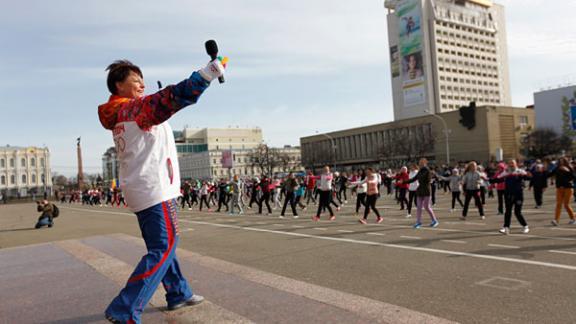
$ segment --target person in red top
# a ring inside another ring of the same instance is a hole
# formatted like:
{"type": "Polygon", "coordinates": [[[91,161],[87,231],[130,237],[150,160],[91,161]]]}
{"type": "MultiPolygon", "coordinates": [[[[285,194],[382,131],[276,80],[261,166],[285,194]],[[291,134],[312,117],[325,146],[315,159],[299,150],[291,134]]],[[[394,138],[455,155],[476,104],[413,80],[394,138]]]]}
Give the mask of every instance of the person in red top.
{"type": "Polygon", "coordinates": [[[406,206],[408,205],[408,201],[406,196],[409,185],[410,184],[406,183],[409,179],[409,175],[408,172],[407,167],[403,166],[400,170],[400,174],[399,172],[394,178],[396,182],[396,186],[399,192],[398,199],[400,203],[401,207],[400,210],[404,210],[406,204],[406,206]]]}
{"type": "MultiPolygon", "coordinates": [[[[503,215],[504,211],[504,198],[506,186],[506,182],[502,182],[498,183],[492,184],[494,185],[497,191],[498,203],[498,215],[503,215]]],[[[505,163],[502,162],[498,164],[498,170],[494,176],[494,179],[498,178],[506,169],[507,167],[505,163]]]]}
{"type": "Polygon", "coordinates": [[[310,169],[307,173],[306,180],[306,188],[305,197],[307,197],[307,201],[306,204],[310,204],[309,203],[311,199],[316,204],[316,200],[314,196],[314,191],[316,187],[316,179],[313,175],[312,171],[310,169]]]}

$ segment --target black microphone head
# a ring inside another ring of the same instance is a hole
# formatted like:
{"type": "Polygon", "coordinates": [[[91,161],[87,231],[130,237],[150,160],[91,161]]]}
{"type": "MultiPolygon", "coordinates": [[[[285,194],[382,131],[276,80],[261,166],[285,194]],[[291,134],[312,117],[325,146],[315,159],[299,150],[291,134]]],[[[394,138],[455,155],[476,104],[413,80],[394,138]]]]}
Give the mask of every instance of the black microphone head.
{"type": "Polygon", "coordinates": [[[207,54],[213,59],[214,59],[217,57],[218,51],[218,46],[215,40],[208,40],[207,42],[206,40],[205,46],[207,54]]]}

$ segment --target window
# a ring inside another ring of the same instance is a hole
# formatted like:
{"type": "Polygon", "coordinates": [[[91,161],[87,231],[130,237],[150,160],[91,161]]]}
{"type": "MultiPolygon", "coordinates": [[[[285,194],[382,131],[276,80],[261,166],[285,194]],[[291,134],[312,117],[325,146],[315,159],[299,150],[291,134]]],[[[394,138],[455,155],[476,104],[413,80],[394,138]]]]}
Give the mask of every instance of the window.
{"type": "Polygon", "coordinates": [[[6,178],[4,175],[0,177],[0,183],[1,185],[5,185],[6,183],[6,178]]]}
{"type": "Polygon", "coordinates": [[[10,180],[10,182],[13,186],[15,183],[15,175],[11,175],[10,180]]]}
{"type": "Polygon", "coordinates": [[[5,160],[4,159],[0,159],[0,167],[3,168],[5,167],[5,160]]]}
{"type": "Polygon", "coordinates": [[[45,184],[45,178],[44,174],[41,174],[41,178],[42,184],[45,184]]]}
{"type": "Polygon", "coordinates": [[[15,164],[15,162],[13,158],[11,158],[10,161],[10,167],[13,168],[14,168],[15,164]]]}
{"type": "Polygon", "coordinates": [[[31,159],[30,163],[32,167],[36,167],[36,160],[35,158],[31,158],[31,159]]]}
{"type": "Polygon", "coordinates": [[[21,167],[26,167],[26,160],[27,159],[23,158],[21,160],[21,167]]]}
{"type": "Polygon", "coordinates": [[[21,180],[22,184],[26,184],[27,183],[27,179],[26,175],[22,175],[21,180]]]}
{"type": "Polygon", "coordinates": [[[31,182],[32,184],[36,184],[36,175],[34,174],[32,174],[31,178],[31,182]]]}
{"type": "Polygon", "coordinates": [[[41,167],[45,167],[45,162],[44,158],[41,158],[40,161],[40,165],[41,167]]]}
{"type": "Polygon", "coordinates": [[[519,116],[519,125],[522,129],[523,128],[527,127],[528,123],[528,116],[519,116]]]}

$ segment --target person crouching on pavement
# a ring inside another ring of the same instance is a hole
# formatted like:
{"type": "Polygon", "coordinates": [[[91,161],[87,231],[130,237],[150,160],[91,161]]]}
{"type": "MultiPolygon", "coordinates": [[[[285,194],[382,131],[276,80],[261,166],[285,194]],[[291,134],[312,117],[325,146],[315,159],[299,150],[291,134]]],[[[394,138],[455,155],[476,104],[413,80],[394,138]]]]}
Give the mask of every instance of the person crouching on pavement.
{"type": "Polygon", "coordinates": [[[44,201],[37,201],[37,211],[42,213],[37,222],[35,226],[36,230],[44,226],[46,226],[51,228],[53,226],[54,210],[54,205],[46,200],[42,200],[44,201]]]}
{"type": "Polygon", "coordinates": [[[177,214],[177,199],[180,195],[180,178],[178,158],[173,132],[167,121],[170,117],[185,107],[195,104],[212,80],[223,75],[224,67],[217,59],[212,61],[204,68],[194,73],[176,85],[171,85],[151,95],[144,95],[144,87],[143,75],[139,67],[126,60],[113,62],[108,68],[107,86],[111,94],[108,102],[97,107],[101,125],[112,132],[120,164],[120,186],[126,198],[130,210],[136,214],[138,221],[148,252],[141,260],[128,280],[126,285],[105,311],[106,319],[113,323],[141,323],[141,314],[161,282],[166,292],[168,310],[174,310],[189,305],[195,305],[203,301],[203,297],[193,293],[182,273],[176,255],[176,250],[179,238],[177,214]]]}

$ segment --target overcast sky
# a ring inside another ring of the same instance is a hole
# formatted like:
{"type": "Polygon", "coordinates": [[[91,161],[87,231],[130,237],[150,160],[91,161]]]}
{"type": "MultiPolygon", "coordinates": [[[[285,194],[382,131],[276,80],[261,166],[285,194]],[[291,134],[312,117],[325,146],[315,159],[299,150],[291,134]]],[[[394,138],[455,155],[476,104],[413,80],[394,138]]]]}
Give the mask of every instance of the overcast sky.
{"type": "MultiPolygon", "coordinates": [[[[189,1],[102,0],[92,1],[3,1],[0,13],[0,110],[1,114],[0,145],[25,146],[47,146],[51,150],[53,171],[71,176],[76,171],[75,138],[82,136],[85,172],[101,173],[101,155],[113,144],[110,133],[102,128],[97,118],[97,106],[108,99],[105,67],[115,59],[126,58],[141,66],[149,93],[156,90],[156,79],[168,84],[177,82],[208,62],[203,45],[206,39],[217,39],[222,53],[231,58],[225,85],[213,84],[197,104],[182,111],[171,119],[171,126],[177,130],[185,126],[198,127],[258,126],[263,129],[265,140],[272,145],[298,144],[300,137],[322,132],[386,122],[393,119],[385,12],[382,0],[343,1],[315,0],[272,1],[268,0],[218,1],[199,0],[189,1]]],[[[499,0],[506,6],[512,95],[514,106],[533,104],[532,94],[540,88],[576,80],[576,30],[573,26],[576,0],[499,0]]]]}

